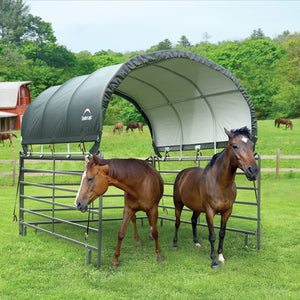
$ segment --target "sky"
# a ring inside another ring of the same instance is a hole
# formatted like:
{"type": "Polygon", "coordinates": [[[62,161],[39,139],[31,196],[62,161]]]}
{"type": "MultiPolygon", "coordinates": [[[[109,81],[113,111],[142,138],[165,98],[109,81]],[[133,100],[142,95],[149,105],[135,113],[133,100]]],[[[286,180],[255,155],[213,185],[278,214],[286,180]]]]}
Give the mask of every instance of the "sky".
{"type": "Polygon", "coordinates": [[[115,52],[127,53],[133,51],[146,50],[164,40],[168,39],[175,45],[184,34],[193,45],[206,40],[212,43],[228,40],[242,40],[250,36],[253,31],[261,28],[266,36],[273,38],[287,30],[291,33],[300,32],[300,0],[288,1],[252,1],[236,0],[206,1],[202,0],[186,1],[158,0],[154,1],[138,0],[132,1],[122,0],[118,1],[86,0],[23,0],[29,7],[32,15],[41,17],[43,21],[51,23],[58,43],[67,47],[67,49],[75,53],[86,50],[93,54],[98,51],[110,49],[115,52]]]}

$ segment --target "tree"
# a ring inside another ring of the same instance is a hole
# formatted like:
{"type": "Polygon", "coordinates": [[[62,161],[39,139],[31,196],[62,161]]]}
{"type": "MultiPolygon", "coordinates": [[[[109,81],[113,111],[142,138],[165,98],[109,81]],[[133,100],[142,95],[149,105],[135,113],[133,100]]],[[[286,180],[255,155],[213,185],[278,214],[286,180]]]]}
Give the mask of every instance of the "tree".
{"type": "Polygon", "coordinates": [[[265,36],[261,28],[258,28],[258,30],[253,30],[253,32],[251,34],[250,38],[254,40],[259,39],[264,39],[265,37],[265,36]]]}
{"type": "Polygon", "coordinates": [[[1,43],[6,45],[11,44],[20,45],[22,41],[22,37],[26,31],[27,18],[29,10],[29,6],[25,5],[22,0],[1,0],[0,5],[0,16],[1,14],[0,23],[0,33],[1,43]]]}
{"type": "Polygon", "coordinates": [[[39,46],[49,42],[56,43],[56,38],[53,31],[51,23],[44,22],[40,17],[36,17],[30,14],[29,13],[29,6],[25,5],[22,0],[1,0],[0,5],[0,41],[5,45],[13,44],[18,46],[29,41],[39,46]]]}
{"type": "Polygon", "coordinates": [[[164,41],[159,42],[158,46],[157,44],[157,48],[158,52],[160,50],[167,50],[172,49],[172,44],[169,39],[165,39],[164,41]]]}
{"type": "Polygon", "coordinates": [[[178,45],[183,48],[190,48],[192,45],[191,44],[185,35],[182,35],[179,41],[178,40],[178,45]]]}
{"type": "Polygon", "coordinates": [[[39,46],[43,44],[45,44],[49,42],[55,43],[57,39],[54,35],[54,31],[53,31],[51,23],[45,22],[39,17],[29,14],[26,19],[26,29],[22,38],[24,41],[28,41],[35,44],[39,46]]]}

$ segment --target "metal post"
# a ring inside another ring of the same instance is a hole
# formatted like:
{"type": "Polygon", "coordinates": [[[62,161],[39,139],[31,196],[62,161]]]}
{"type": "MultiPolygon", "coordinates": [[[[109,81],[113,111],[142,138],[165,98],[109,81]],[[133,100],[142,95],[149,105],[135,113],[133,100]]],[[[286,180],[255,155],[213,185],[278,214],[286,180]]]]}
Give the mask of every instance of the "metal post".
{"type": "Polygon", "coordinates": [[[19,204],[19,235],[23,235],[24,233],[24,227],[23,223],[24,217],[24,213],[22,210],[23,207],[24,209],[24,200],[22,196],[24,195],[24,186],[22,182],[24,181],[24,174],[23,170],[24,166],[24,160],[20,153],[19,164],[19,204]]]}
{"type": "Polygon", "coordinates": [[[97,263],[97,267],[99,268],[101,264],[101,253],[102,235],[102,212],[103,196],[100,196],[99,199],[99,206],[98,223],[98,252],[97,263]]]}
{"type": "Polygon", "coordinates": [[[258,251],[260,248],[260,221],[261,223],[260,216],[260,200],[261,182],[261,157],[259,153],[258,155],[258,170],[259,168],[257,183],[258,183],[257,188],[257,245],[258,251]]]}
{"type": "Polygon", "coordinates": [[[52,208],[52,231],[54,234],[54,226],[55,206],[54,204],[55,200],[55,168],[56,170],[55,165],[55,158],[53,155],[53,176],[52,193],[52,203],[53,201],[52,208]]]}

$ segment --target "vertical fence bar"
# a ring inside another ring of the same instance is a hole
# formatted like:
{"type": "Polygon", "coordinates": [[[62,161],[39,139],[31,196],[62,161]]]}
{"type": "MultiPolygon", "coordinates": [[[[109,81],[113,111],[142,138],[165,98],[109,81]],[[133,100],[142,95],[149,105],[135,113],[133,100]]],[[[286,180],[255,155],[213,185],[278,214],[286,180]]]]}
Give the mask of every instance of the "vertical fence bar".
{"type": "Polygon", "coordinates": [[[16,182],[16,152],[14,151],[13,166],[13,186],[15,186],[16,182]]]}
{"type": "Polygon", "coordinates": [[[55,173],[56,167],[55,162],[55,158],[53,155],[53,174],[52,191],[52,203],[53,201],[52,208],[52,231],[54,234],[54,225],[55,209],[55,204],[54,206],[55,198],[55,173]]]}
{"type": "Polygon", "coordinates": [[[99,206],[98,223],[98,243],[97,260],[97,267],[99,268],[101,264],[101,253],[102,235],[102,210],[103,200],[103,196],[100,196],[99,199],[99,206]]]}
{"type": "Polygon", "coordinates": [[[24,229],[23,221],[24,219],[24,213],[22,209],[23,207],[24,209],[24,200],[22,196],[24,195],[24,186],[22,182],[24,181],[24,174],[23,170],[24,166],[24,160],[22,156],[20,154],[19,163],[19,203],[19,235],[22,235],[23,237],[24,229]]]}
{"type": "Polygon", "coordinates": [[[279,176],[279,166],[280,154],[280,150],[281,149],[277,148],[276,161],[276,177],[278,180],[279,176]]]}
{"type": "Polygon", "coordinates": [[[257,181],[257,245],[258,251],[260,248],[260,226],[261,222],[260,211],[260,206],[261,198],[260,200],[261,195],[260,190],[261,192],[261,157],[259,153],[258,155],[258,169],[259,169],[257,181]]]}

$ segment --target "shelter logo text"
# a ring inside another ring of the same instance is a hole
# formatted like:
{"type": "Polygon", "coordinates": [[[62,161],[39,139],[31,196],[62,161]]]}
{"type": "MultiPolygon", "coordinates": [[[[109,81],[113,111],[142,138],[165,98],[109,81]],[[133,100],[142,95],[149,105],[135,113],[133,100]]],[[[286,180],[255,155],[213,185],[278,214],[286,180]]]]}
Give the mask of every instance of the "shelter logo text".
{"type": "Polygon", "coordinates": [[[81,121],[88,121],[92,120],[92,114],[89,108],[86,108],[81,117],[81,121]]]}

